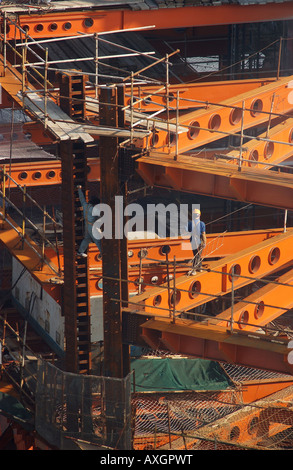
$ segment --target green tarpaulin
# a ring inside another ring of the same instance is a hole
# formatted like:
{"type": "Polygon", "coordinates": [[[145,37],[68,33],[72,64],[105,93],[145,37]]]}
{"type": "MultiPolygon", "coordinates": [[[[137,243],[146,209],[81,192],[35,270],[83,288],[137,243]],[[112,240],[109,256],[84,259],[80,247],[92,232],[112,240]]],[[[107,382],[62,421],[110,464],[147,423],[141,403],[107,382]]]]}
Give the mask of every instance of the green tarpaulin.
{"type": "Polygon", "coordinates": [[[18,422],[21,422],[24,427],[28,426],[30,429],[31,425],[30,423],[32,420],[32,414],[26,409],[24,407],[17,399],[10,395],[2,392],[0,392],[0,414],[2,413],[8,417],[18,422]]]}
{"type": "Polygon", "coordinates": [[[198,359],[172,358],[141,358],[131,360],[131,368],[135,373],[135,392],[150,391],[165,391],[200,390],[222,390],[234,385],[225,372],[217,362],[213,361],[198,359]]]}

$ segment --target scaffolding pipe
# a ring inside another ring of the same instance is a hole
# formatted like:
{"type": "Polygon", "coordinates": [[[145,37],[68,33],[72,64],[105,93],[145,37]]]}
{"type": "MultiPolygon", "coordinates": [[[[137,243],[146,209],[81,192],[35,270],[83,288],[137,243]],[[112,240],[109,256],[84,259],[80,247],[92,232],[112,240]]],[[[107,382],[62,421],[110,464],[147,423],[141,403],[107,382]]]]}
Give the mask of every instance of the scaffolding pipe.
{"type": "MultiPolygon", "coordinates": [[[[88,34],[84,33],[80,33],[80,36],[72,36],[56,38],[44,40],[37,41],[33,40],[33,42],[27,44],[39,44],[37,45],[44,43],[57,42],[67,40],[77,39],[90,37],[94,37],[96,33],[90,33],[88,34]]],[[[124,32],[129,32],[138,31],[155,28],[155,25],[150,25],[152,26],[148,26],[133,28],[123,29],[111,31],[101,32],[98,33],[100,37],[100,35],[114,34],[124,32]]],[[[16,45],[17,46],[20,44],[16,45]]]]}
{"type": "MultiPolygon", "coordinates": [[[[68,63],[84,61],[91,61],[95,60],[95,57],[86,57],[82,58],[67,59],[48,61],[48,65],[49,64],[68,63]]],[[[140,55],[143,53],[130,53],[128,54],[121,54],[105,56],[102,56],[101,59],[113,59],[126,57],[130,57],[140,55]]],[[[36,62],[34,63],[29,63],[25,65],[27,66],[31,66],[33,67],[39,65],[43,65],[43,62],[36,62]]],[[[144,54],[150,55],[155,53],[153,52],[146,52],[144,54]]],[[[12,67],[16,68],[20,67],[20,65],[12,65],[12,67]]]]}

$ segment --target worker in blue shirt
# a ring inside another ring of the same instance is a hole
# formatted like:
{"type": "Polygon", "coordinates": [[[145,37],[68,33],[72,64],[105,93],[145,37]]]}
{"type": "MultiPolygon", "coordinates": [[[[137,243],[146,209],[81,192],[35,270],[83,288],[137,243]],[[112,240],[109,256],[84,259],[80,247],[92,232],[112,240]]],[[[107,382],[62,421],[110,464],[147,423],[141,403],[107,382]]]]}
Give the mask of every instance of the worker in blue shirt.
{"type": "Polygon", "coordinates": [[[99,250],[100,254],[102,253],[101,246],[101,239],[94,238],[92,231],[94,223],[97,219],[97,217],[92,215],[93,207],[100,203],[99,197],[92,196],[88,204],[86,201],[84,195],[81,189],[81,186],[77,186],[80,202],[83,208],[84,222],[84,238],[81,243],[79,248],[77,254],[82,257],[87,257],[86,251],[90,243],[95,243],[99,250]]]}
{"type": "Polygon", "coordinates": [[[201,272],[202,264],[202,258],[201,254],[206,245],[206,228],[205,223],[200,220],[201,213],[199,209],[194,209],[192,215],[192,219],[188,223],[188,232],[191,234],[190,239],[191,244],[193,253],[192,268],[188,273],[188,275],[195,275],[197,271],[201,272]]]}

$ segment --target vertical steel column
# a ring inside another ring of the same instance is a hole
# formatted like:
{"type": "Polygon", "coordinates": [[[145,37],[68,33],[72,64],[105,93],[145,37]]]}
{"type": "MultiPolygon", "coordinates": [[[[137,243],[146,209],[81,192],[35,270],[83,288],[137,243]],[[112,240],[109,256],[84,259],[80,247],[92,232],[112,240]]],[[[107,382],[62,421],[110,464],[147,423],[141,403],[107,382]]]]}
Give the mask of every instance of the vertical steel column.
{"type": "MultiPolygon", "coordinates": [[[[102,239],[103,293],[104,335],[104,376],[115,378],[123,378],[129,371],[129,347],[122,345],[122,305],[121,300],[128,298],[128,287],[121,279],[127,276],[127,242],[122,234],[122,238],[117,238],[118,224],[120,224],[121,235],[124,231],[124,221],[123,214],[117,212],[118,207],[115,207],[115,196],[124,194],[125,186],[120,180],[119,143],[117,137],[105,137],[101,136],[100,140],[101,196],[101,202],[110,206],[112,214],[111,224],[112,228],[112,239],[102,239]]],[[[105,381],[105,416],[107,443],[111,448],[126,449],[129,435],[130,423],[125,426],[124,420],[126,405],[128,398],[122,394],[117,382],[105,381]]],[[[101,88],[99,92],[100,114],[100,124],[115,128],[122,124],[120,118],[118,92],[116,88],[101,88]]]]}
{"type": "Polygon", "coordinates": [[[81,258],[76,259],[76,251],[83,237],[83,216],[76,188],[79,184],[86,193],[87,179],[87,168],[86,145],[81,141],[65,141],[60,143],[60,153],[62,165],[62,194],[63,228],[64,274],[63,299],[63,310],[65,321],[66,363],[66,370],[75,373],[91,373],[91,341],[90,318],[90,300],[88,280],[88,266],[87,259],[81,258]]]}
{"type": "Polygon", "coordinates": [[[62,174],[62,201],[63,223],[63,244],[64,266],[64,281],[62,298],[63,302],[62,308],[65,321],[65,342],[66,352],[65,367],[68,372],[77,373],[78,368],[77,353],[77,327],[76,284],[76,277],[75,254],[76,250],[75,243],[75,232],[74,228],[75,224],[74,197],[74,175],[72,159],[72,154],[73,150],[71,141],[61,141],[60,146],[60,151],[62,174]]]}
{"type": "MultiPolygon", "coordinates": [[[[121,266],[120,239],[114,236],[117,223],[115,219],[115,196],[120,194],[119,179],[118,150],[118,139],[115,137],[107,137],[101,136],[99,152],[100,156],[101,180],[101,202],[110,206],[112,213],[112,239],[102,239],[102,247],[103,255],[102,259],[103,273],[103,294],[104,316],[104,375],[108,377],[112,377],[123,378],[122,349],[121,312],[121,266]]],[[[118,127],[118,97],[116,88],[103,88],[99,90],[100,113],[100,124],[105,126],[118,127]]]]}

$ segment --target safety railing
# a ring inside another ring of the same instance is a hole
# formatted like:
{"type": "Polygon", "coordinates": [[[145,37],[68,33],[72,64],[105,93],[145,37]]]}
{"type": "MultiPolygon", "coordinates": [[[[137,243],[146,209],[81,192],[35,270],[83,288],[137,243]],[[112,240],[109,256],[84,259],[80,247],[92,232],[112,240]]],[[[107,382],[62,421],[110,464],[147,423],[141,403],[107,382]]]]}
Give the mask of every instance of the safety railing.
{"type": "Polygon", "coordinates": [[[11,228],[19,235],[23,249],[25,243],[35,252],[40,259],[41,263],[44,263],[49,266],[52,271],[59,276],[61,275],[61,270],[59,252],[57,237],[56,238],[56,244],[52,243],[46,236],[46,220],[48,219],[53,225],[56,236],[56,231],[59,224],[46,210],[39,205],[31,195],[27,193],[25,184],[24,186],[19,185],[9,174],[4,167],[0,168],[0,172],[2,183],[2,190],[0,190],[0,195],[2,198],[2,221],[8,223],[11,228]],[[23,210],[19,209],[6,194],[6,180],[11,180],[22,193],[23,210]],[[26,215],[26,207],[27,199],[41,212],[43,220],[43,230],[40,230],[38,226],[26,215]],[[29,240],[26,235],[26,223],[30,225],[41,238],[41,248],[39,252],[29,240]],[[22,217],[22,225],[20,231],[6,215],[6,206],[10,206],[22,217]],[[53,249],[57,256],[58,264],[58,270],[56,270],[55,266],[46,258],[45,249],[46,244],[50,246],[53,249]]]}

